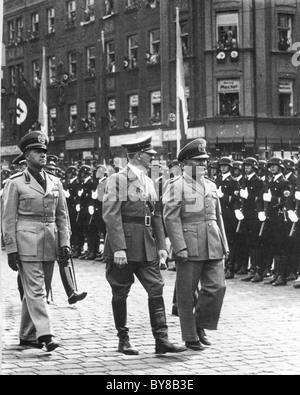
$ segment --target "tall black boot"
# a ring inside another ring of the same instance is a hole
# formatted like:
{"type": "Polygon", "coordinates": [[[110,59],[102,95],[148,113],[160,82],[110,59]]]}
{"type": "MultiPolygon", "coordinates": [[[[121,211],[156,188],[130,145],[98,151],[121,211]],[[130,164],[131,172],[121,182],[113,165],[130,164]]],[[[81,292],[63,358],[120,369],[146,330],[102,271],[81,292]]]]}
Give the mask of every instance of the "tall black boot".
{"type": "Polygon", "coordinates": [[[118,301],[120,302],[113,301],[112,304],[115,326],[118,333],[119,341],[118,351],[126,355],[137,355],[140,353],[135,349],[131,346],[129,336],[129,330],[126,325],[127,325],[127,304],[126,300],[124,301],[118,301]]]}
{"type": "Polygon", "coordinates": [[[181,352],[186,350],[186,348],[177,346],[171,343],[168,339],[168,326],[167,328],[165,309],[163,297],[158,297],[154,298],[149,298],[148,303],[151,324],[152,330],[153,335],[156,341],[156,354],[164,354],[168,352],[172,353],[176,353],[181,352]]]}
{"type": "Polygon", "coordinates": [[[71,305],[76,303],[79,301],[83,300],[87,296],[86,292],[79,293],[75,291],[75,288],[74,281],[72,273],[71,268],[67,263],[67,265],[59,264],[59,269],[62,282],[66,293],[68,297],[68,303],[71,305]]]}
{"type": "Polygon", "coordinates": [[[281,255],[279,259],[278,273],[278,277],[274,283],[271,285],[276,286],[282,286],[287,284],[287,258],[285,255],[281,255]]]}

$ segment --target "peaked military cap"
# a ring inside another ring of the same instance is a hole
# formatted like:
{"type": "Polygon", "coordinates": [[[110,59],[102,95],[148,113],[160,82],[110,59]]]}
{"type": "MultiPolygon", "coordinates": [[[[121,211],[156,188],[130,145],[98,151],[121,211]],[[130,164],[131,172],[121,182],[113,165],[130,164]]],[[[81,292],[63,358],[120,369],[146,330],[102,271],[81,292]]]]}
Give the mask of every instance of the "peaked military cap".
{"type": "Polygon", "coordinates": [[[38,148],[47,151],[47,146],[49,142],[48,136],[47,136],[43,133],[40,131],[32,131],[25,135],[20,141],[18,145],[20,149],[24,154],[26,150],[27,150],[31,148],[38,148]]]}
{"type": "Polygon", "coordinates": [[[144,152],[150,154],[157,154],[152,145],[152,136],[147,136],[149,137],[143,137],[122,145],[126,150],[127,150],[128,154],[135,154],[140,152],[144,152]]]}
{"type": "Polygon", "coordinates": [[[278,157],[272,157],[267,163],[267,167],[270,167],[272,165],[277,165],[281,167],[281,168],[285,168],[284,167],[283,159],[282,159],[278,157]]]}
{"type": "Polygon", "coordinates": [[[283,160],[284,166],[285,168],[289,170],[295,170],[296,166],[295,168],[295,162],[291,159],[285,159],[283,160]]]}
{"type": "Polygon", "coordinates": [[[258,164],[257,159],[256,159],[252,157],[248,157],[244,160],[243,164],[246,165],[250,165],[256,169],[258,169],[258,164]]]}
{"type": "Polygon", "coordinates": [[[222,157],[219,161],[219,165],[230,165],[228,166],[233,167],[233,160],[229,157],[222,157]]]}
{"type": "Polygon", "coordinates": [[[206,141],[202,138],[197,138],[189,143],[181,149],[180,153],[179,151],[178,159],[180,162],[184,162],[185,160],[192,159],[206,159],[210,158],[206,151],[206,141]]]}

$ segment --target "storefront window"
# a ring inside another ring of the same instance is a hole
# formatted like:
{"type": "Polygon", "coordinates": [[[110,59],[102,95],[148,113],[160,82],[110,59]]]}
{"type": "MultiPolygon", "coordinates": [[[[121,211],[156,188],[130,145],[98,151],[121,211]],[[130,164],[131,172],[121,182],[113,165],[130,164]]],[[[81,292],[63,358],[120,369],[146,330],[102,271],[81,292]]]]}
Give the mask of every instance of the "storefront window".
{"type": "Polygon", "coordinates": [[[289,117],[293,115],[293,82],[288,80],[281,80],[279,83],[279,116],[285,117],[289,117]]]}
{"type": "Polygon", "coordinates": [[[219,115],[224,116],[239,116],[240,114],[239,104],[240,86],[240,82],[237,80],[222,80],[218,82],[219,107],[219,115]]]}

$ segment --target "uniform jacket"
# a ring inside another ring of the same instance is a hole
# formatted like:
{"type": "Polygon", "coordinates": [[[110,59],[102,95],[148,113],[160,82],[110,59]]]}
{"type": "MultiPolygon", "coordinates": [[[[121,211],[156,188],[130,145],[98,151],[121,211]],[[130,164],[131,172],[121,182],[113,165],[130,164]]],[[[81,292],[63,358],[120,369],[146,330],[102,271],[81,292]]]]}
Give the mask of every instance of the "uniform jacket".
{"type": "Polygon", "coordinates": [[[222,175],[219,175],[216,180],[217,187],[221,189],[224,195],[220,200],[224,219],[227,220],[235,219],[234,211],[241,208],[241,203],[239,197],[239,188],[240,190],[239,183],[230,175],[224,180],[222,179],[222,175]]]}
{"type": "Polygon", "coordinates": [[[187,248],[189,259],[197,261],[204,260],[218,260],[223,259],[225,254],[228,250],[228,246],[223,222],[220,202],[217,193],[216,183],[208,179],[204,178],[205,189],[199,183],[195,183],[191,177],[186,174],[170,182],[163,197],[163,207],[165,225],[175,254],[182,250],[187,248]]]}
{"type": "Polygon", "coordinates": [[[30,262],[42,261],[43,262],[56,260],[59,248],[63,246],[70,246],[70,229],[68,211],[63,189],[61,182],[58,178],[45,172],[44,173],[46,181],[46,192],[40,185],[32,175],[26,170],[13,176],[12,176],[4,188],[3,201],[3,220],[2,224],[7,253],[18,253],[20,257],[21,261],[30,262]]]}
{"type": "Polygon", "coordinates": [[[69,191],[70,196],[67,199],[67,204],[69,209],[69,213],[72,209],[72,211],[75,209],[78,198],[78,194],[79,182],[78,178],[76,178],[71,182],[66,182],[65,185],[65,190],[69,191]]]}
{"type": "Polygon", "coordinates": [[[81,196],[78,195],[77,205],[79,202],[80,206],[80,212],[84,214],[88,214],[88,208],[92,203],[92,193],[94,188],[94,184],[92,179],[90,177],[86,180],[81,181],[78,187],[78,193],[80,192],[81,193],[82,192],[81,196]]]}
{"type": "Polygon", "coordinates": [[[128,260],[138,262],[149,261],[154,261],[158,259],[158,255],[157,250],[166,250],[165,236],[163,227],[161,214],[156,201],[153,201],[153,197],[145,195],[144,188],[136,174],[127,166],[120,172],[112,175],[108,178],[105,195],[103,201],[103,218],[106,224],[107,234],[104,247],[104,255],[112,259],[115,252],[121,250],[126,250],[128,260]],[[151,216],[151,226],[145,226],[145,220],[146,216],[151,216]]]}
{"type": "Polygon", "coordinates": [[[264,183],[264,188],[262,192],[258,203],[258,207],[259,211],[263,211],[264,209],[263,193],[264,193],[266,189],[266,184],[272,195],[271,202],[268,203],[268,214],[269,218],[278,219],[278,215],[283,213],[283,211],[286,207],[286,205],[292,193],[292,187],[289,181],[285,179],[282,174],[276,181],[271,179],[264,183]]]}
{"type": "Polygon", "coordinates": [[[248,198],[244,199],[243,206],[243,213],[246,217],[251,219],[252,216],[256,216],[254,217],[257,218],[257,204],[258,200],[260,197],[263,190],[263,185],[264,187],[263,181],[255,174],[250,178],[252,179],[245,178],[243,182],[245,187],[248,191],[248,198]]]}

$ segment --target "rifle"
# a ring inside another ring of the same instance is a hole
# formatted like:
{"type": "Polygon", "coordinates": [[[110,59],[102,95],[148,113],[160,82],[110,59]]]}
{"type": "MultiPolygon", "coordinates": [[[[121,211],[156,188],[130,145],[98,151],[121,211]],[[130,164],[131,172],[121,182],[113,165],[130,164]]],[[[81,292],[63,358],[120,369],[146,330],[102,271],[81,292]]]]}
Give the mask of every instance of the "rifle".
{"type": "MultiPolygon", "coordinates": [[[[268,193],[269,189],[269,188],[268,170],[266,166],[265,177],[264,193],[268,193]]],[[[265,154],[266,161],[268,161],[269,157],[268,145],[268,141],[266,137],[265,154]]],[[[262,222],[259,234],[259,237],[262,237],[266,221],[262,222]]],[[[266,219],[268,216],[268,202],[264,201],[264,210],[266,215],[266,219]]]]}
{"type": "MultiPolygon", "coordinates": [[[[242,182],[241,189],[243,189],[244,190],[246,186],[246,182],[245,175],[246,177],[245,170],[245,166],[243,163],[242,174],[242,182]]],[[[244,143],[244,138],[243,136],[242,147],[242,159],[245,160],[245,153],[246,151],[244,143]]],[[[241,219],[238,223],[236,230],[236,233],[239,233],[241,227],[242,221],[241,219]]],[[[241,209],[244,214],[244,210],[245,200],[246,199],[242,198],[241,203],[241,209]]]]}
{"type": "Polygon", "coordinates": [[[284,158],[285,155],[284,154],[285,152],[282,137],[281,140],[281,156],[283,160],[284,158]]]}
{"type": "MultiPolygon", "coordinates": [[[[298,151],[298,155],[297,174],[297,178],[296,189],[299,193],[300,189],[300,144],[299,142],[298,151]]],[[[296,199],[296,213],[299,219],[300,215],[300,201],[296,199]]],[[[292,225],[290,232],[289,237],[292,237],[294,233],[296,226],[297,223],[295,221],[292,225]]]]}

